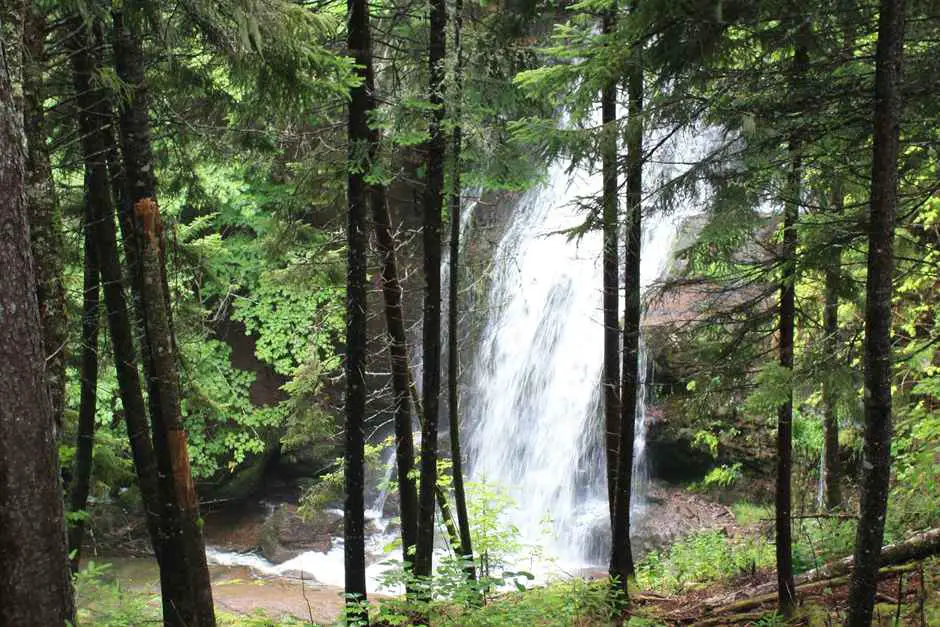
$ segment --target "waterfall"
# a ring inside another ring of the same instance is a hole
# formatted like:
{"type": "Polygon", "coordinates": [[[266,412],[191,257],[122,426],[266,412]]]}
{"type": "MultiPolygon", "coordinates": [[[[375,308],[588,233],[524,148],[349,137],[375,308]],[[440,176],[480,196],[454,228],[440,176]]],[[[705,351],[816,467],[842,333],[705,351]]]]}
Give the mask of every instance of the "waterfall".
{"type": "MultiPolygon", "coordinates": [[[[518,506],[506,515],[527,544],[539,546],[560,562],[571,566],[599,564],[609,557],[609,524],[600,396],[603,348],[601,273],[602,235],[596,230],[571,240],[565,232],[585,219],[577,201],[597,194],[601,188],[601,176],[560,159],[549,167],[547,181],[524,193],[512,209],[509,226],[495,251],[495,273],[489,290],[485,326],[475,355],[466,403],[468,469],[471,480],[493,482],[510,492],[518,506]]],[[[666,269],[680,224],[697,210],[687,201],[668,215],[645,215],[640,288],[646,290],[666,269]]],[[[647,355],[641,343],[640,386],[636,426],[634,511],[641,515],[646,483],[646,400],[647,355]]],[[[671,164],[694,163],[703,149],[715,144],[709,133],[676,136],[671,164]]],[[[648,182],[676,176],[664,165],[647,165],[648,182]]]]}

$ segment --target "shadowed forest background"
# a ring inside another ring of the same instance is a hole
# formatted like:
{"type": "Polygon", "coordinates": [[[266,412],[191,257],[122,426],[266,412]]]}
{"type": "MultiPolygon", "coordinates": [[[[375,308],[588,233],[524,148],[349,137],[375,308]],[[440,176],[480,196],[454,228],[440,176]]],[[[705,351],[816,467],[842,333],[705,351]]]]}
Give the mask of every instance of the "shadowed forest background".
{"type": "Polygon", "coordinates": [[[0,0],[0,625],[517,625],[940,625],[940,124],[940,8],[932,0],[735,0],[550,2],[205,0],[0,0]]]}

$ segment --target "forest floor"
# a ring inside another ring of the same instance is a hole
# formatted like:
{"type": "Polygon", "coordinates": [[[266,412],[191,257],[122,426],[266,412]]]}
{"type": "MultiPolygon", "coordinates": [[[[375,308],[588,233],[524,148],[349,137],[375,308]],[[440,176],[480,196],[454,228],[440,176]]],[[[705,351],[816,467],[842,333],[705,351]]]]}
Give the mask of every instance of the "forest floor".
{"type": "MultiPolygon", "coordinates": [[[[672,597],[652,594],[642,594],[633,609],[633,615],[651,620],[652,624],[673,625],[693,625],[697,627],[732,625],[769,627],[773,625],[789,625],[834,626],[843,624],[847,613],[849,576],[829,578],[797,586],[798,608],[792,620],[786,623],[776,612],[776,587],[769,594],[761,591],[775,582],[776,572],[764,570],[753,574],[672,597]]],[[[886,627],[897,625],[928,627],[940,624],[940,559],[935,558],[882,569],[879,583],[873,624],[886,627]]]]}
{"type": "MultiPolygon", "coordinates": [[[[727,507],[689,490],[653,484],[644,516],[638,519],[639,553],[667,546],[654,557],[664,565],[657,572],[659,593],[646,590],[634,596],[634,603],[622,623],[610,623],[609,612],[597,609],[604,604],[606,570],[585,571],[586,583],[560,581],[547,587],[495,595],[485,609],[470,612],[440,604],[441,625],[536,625],[598,627],[605,625],[737,625],[767,627],[775,625],[841,625],[847,608],[848,578],[843,575],[798,586],[799,610],[789,624],[775,614],[775,572],[748,552],[749,567],[735,561],[731,571],[716,570],[703,577],[701,563],[721,561],[716,550],[759,544],[765,552],[768,546],[766,512],[758,507],[727,507]],[[692,552],[670,557],[668,547],[688,536],[692,552]],[[571,605],[583,607],[574,621],[566,610],[571,605]],[[697,544],[696,533],[708,536],[708,542],[697,544]]],[[[265,576],[247,566],[214,566],[210,566],[215,603],[223,625],[327,625],[336,623],[344,608],[341,588],[295,577],[265,576]]],[[[110,543],[111,548],[126,549],[95,560],[110,565],[97,576],[90,578],[81,601],[87,624],[138,624],[132,620],[110,620],[127,610],[129,596],[136,604],[138,613],[149,616],[159,614],[158,575],[154,559],[140,551],[141,542],[110,543]]],[[[876,625],[940,626],[940,558],[884,568],[876,608],[876,625]]],[[[256,551],[267,510],[255,508],[249,515],[208,517],[207,537],[212,545],[234,551],[256,551]]],[[[389,597],[369,595],[373,604],[380,605],[389,597]]],[[[639,577],[648,586],[652,574],[639,577]]]]}
{"type": "MultiPolygon", "coordinates": [[[[844,576],[798,586],[799,609],[792,622],[784,622],[775,612],[775,593],[759,593],[776,577],[771,570],[761,570],[752,574],[674,595],[666,595],[644,592],[634,595],[634,603],[622,622],[613,623],[595,616],[576,621],[564,620],[547,608],[540,613],[539,608],[546,596],[537,589],[495,596],[485,616],[445,621],[449,625],[509,625],[518,623],[508,613],[520,614],[519,607],[529,603],[542,619],[525,623],[530,625],[599,627],[614,624],[633,626],[665,625],[771,627],[777,625],[842,625],[847,609],[848,578],[844,576]],[[507,612],[503,621],[501,607],[507,612]]],[[[342,589],[291,579],[260,577],[244,567],[212,567],[213,595],[224,625],[330,625],[337,621],[343,609],[342,589]]],[[[921,627],[940,625],[940,559],[934,558],[884,569],[879,586],[874,624],[881,626],[902,625],[921,627]]],[[[139,604],[138,615],[159,612],[158,583],[153,561],[145,558],[115,558],[104,579],[120,586],[120,598],[110,601],[123,612],[127,611],[129,595],[139,604]]],[[[94,589],[87,592],[82,605],[87,624],[108,625],[116,610],[105,607],[108,603],[99,582],[94,589]]],[[[384,599],[373,594],[372,603],[381,603],[384,599]]],[[[582,600],[561,598],[562,603],[582,600]]],[[[133,621],[113,624],[138,624],[133,621]]]]}

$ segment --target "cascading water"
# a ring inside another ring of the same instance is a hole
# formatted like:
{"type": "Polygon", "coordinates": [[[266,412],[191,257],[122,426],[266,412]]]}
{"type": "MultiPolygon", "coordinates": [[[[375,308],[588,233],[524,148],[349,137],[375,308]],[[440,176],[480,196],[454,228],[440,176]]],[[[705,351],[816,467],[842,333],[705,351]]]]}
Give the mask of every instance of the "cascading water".
{"type": "MultiPolygon", "coordinates": [[[[550,166],[546,182],[523,195],[513,209],[510,225],[495,252],[494,266],[497,270],[489,291],[485,325],[472,368],[472,381],[467,400],[469,473],[473,480],[492,482],[508,490],[518,506],[506,514],[527,544],[540,546],[569,568],[605,562],[609,543],[609,520],[600,406],[603,336],[601,301],[601,233],[594,231],[572,240],[564,232],[584,221],[577,200],[597,195],[601,187],[600,176],[560,160],[550,166]]],[[[645,215],[640,288],[644,290],[664,273],[681,223],[696,210],[687,202],[666,215],[645,215]]],[[[641,514],[646,482],[646,352],[641,350],[639,401],[636,428],[633,512],[641,514]]],[[[707,133],[673,139],[673,163],[693,163],[715,140],[707,133]]],[[[664,166],[647,166],[647,180],[669,179],[676,175],[664,166]]]]}
{"type": "MultiPolygon", "coordinates": [[[[594,231],[572,240],[563,232],[584,221],[575,201],[597,194],[601,178],[560,160],[550,166],[546,182],[525,193],[515,205],[492,264],[496,275],[490,286],[480,343],[471,364],[471,380],[462,402],[470,479],[488,481],[509,490],[518,505],[506,514],[526,544],[540,547],[552,560],[542,574],[594,566],[608,559],[609,531],[606,478],[601,437],[600,390],[603,344],[601,301],[601,234],[594,231]]],[[[241,554],[209,549],[211,564],[248,566],[259,572],[280,576],[302,572],[323,584],[342,586],[343,561],[342,538],[334,538],[329,552],[309,551],[278,566],[253,553],[241,554]]],[[[688,202],[667,215],[645,215],[640,286],[645,289],[664,272],[681,223],[696,210],[688,202]]],[[[367,584],[369,591],[396,592],[381,585],[382,574],[393,567],[382,559],[383,547],[398,536],[382,516],[386,494],[381,487],[367,515],[369,520],[367,584]]],[[[646,481],[646,430],[647,356],[641,337],[640,374],[636,427],[633,512],[642,515],[646,481]]],[[[709,133],[677,136],[672,142],[673,164],[695,163],[717,140],[709,133]]],[[[647,165],[647,180],[669,180],[686,166],[647,165]]],[[[464,209],[464,233],[472,215],[473,205],[464,209]]],[[[387,452],[386,481],[391,470],[392,451],[387,452]]],[[[451,270],[446,260],[441,273],[451,270]]]]}

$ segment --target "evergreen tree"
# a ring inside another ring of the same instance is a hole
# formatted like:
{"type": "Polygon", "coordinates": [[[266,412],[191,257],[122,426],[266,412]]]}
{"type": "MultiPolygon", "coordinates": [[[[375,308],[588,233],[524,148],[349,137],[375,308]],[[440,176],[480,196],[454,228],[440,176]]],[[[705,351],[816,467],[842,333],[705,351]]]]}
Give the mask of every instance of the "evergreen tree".
{"type": "Polygon", "coordinates": [[[461,159],[463,130],[461,118],[463,89],[463,50],[461,42],[461,31],[463,23],[463,0],[454,0],[454,32],[453,45],[455,60],[452,115],[454,122],[452,133],[452,168],[450,198],[450,239],[449,243],[450,269],[448,292],[448,412],[454,492],[459,534],[459,556],[466,561],[465,570],[469,579],[476,579],[464,482],[463,463],[461,451],[458,388],[459,378],[458,315],[461,233],[461,159]]]}
{"type": "Polygon", "coordinates": [[[346,389],[344,540],[345,587],[348,615],[357,624],[368,624],[368,613],[362,604],[366,599],[364,527],[364,426],[366,407],[365,361],[366,357],[366,265],[367,237],[366,222],[369,194],[363,157],[369,152],[370,131],[368,123],[369,101],[367,70],[371,61],[368,0],[348,0],[347,47],[357,63],[362,82],[352,90],[349,107],[348,130],[349,171],[347,196],[348,210],[346,226],[347,234],[346,356],[345,363],[346,389]]]}
{"type": "MultiPolygon", "coordinates": [[[[99,305],[100,291],[99,274],[92,227],[86,224],[84,228],[83,295],[81,333],[80,397],[75,457],[69,494],[69,512],[80,514],[86,510],[90,488],[92,470],[98,386],[98,342],[100,319],[99,305]]],[[[80,565],[85,524],[85,517],[81,516],[70,524],[68,531],[68,546],[72,573],[77,573],[80,565]]]]}
{"type": "Polygon", "coordinates": [[[622,358],[623,366],[621,386],[620,435],[615,492],[611,576],[616,578],[623,593],[627,594],[629,581],[636,576],[630,536],[635,430],[638,395],[641,378],[639,367],[640,322],[642,313],[640,275],[642,244],[644,137],[643,109],[644,89],[644,70],[641,57],[638,53],[630,62],[626,79],[628,96],[628,116],[626,174],[627,200],[624,266],[624,305],[622,358]]]}
{"type": "Polygon", "coordinates": [[[892,366],[891,333],[894,256],[894,237],[897,203],[899,140],[902,107],[901,94],[905,16],[904,0],[881,0],[876,57],[874,124],[872,158],[865,326],[865,429],[859,519],[857,529],[854,566],[849,594],[848,626],[861,627],[871,623],[877,583],[880,555],[884,532],[891,466],[892,410],[892,366]]]}
{"type": "Polygon", "coordinates": [[[423,417],[419,490],[418,531],[414,567],[415,574],[420,577],[430,577],[432,572],[434,529],[434,507],[437,490],[437,459],[441,362],[441,230],[444,184],[445,138],[443,124],[445,117],[444,101],[446,4],[443,0],[432,0],[430,4],[428,62],[428,100],[432,108],[428,125],[428,140],[424,149],[426,177],[423,199],[423,262],[426,286],[424,296],[423,335],[423,365],[422,395],[423,417]]]}
{"type": "Polygon", "coordinates": [[[0,189],[4,190],[0,203],[0,300],[0,391],[0,599],[0,626],[61,625],[74,620],[73,596],[68,574],[62,499],[59,490],[54,418],[45,375],[42,326],[37,297],[37,283],[30,246],[23,102],[19,94],[22,89],[23,22],[26,7],[23,1],[0,6],[0,189]]]}

